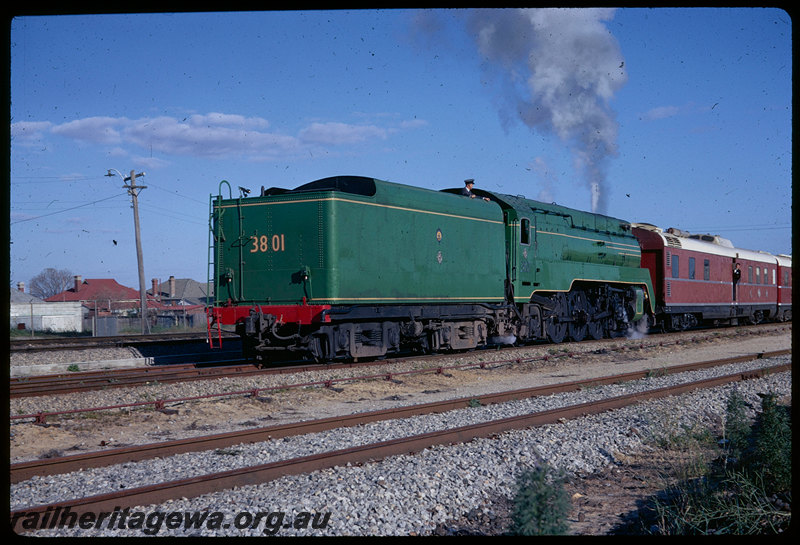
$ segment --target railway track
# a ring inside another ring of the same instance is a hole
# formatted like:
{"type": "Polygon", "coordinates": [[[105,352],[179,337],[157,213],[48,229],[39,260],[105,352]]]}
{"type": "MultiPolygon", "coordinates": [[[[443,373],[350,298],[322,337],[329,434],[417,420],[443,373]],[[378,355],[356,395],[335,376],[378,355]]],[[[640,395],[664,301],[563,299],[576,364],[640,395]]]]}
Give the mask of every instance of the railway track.
{"type": "MultiPolygon", "coordinates": [[[[188,343],[207,342],[208,337],[206,332],[171,333],[138,335],[127,335],[92,337],[42,337],[36,338],[28,337],[24,338],[16,337],[10,339],[10,352],[19,352],[46,351],[69,349],[81,349],[151,345],[167,343],[188,343]]],[[[240,336],[227,332],[222,335],[223,341],[227,339],[238,340],[240,336]]]]}
{"type": "MultiPolygon", "coordinates": [[[[622,407],[645,400],[685,393],[700,388],[709,388],[730,382],[759,377],[765,374],[791,369],[791,364],[727,375],[555,409],[469,425],[276,462],[146,486],[105,494],[30,507],[11,512],[11,521],[19,531],[22,514],[45,513],[68,507],[75,513],[110,511],[131,506],[153,504],[179,497],[191,497],[218,490],[263,482],[287,475],[302,473],[344,464],[364,463],[393,455],[419,451],[434,445],[465,442],[478,437],[486,437],[513,429],[537,426],[622,407]]],[[[245,442],[253,442],[345,426],[353,426],[369,422],[451,410],[480,403],[487,404],[618,382],[643,378],[649,372],[643,371],[556,385],[453,400],[448,401],[288,425],[105,451],[90,454],[25,462],[11,465],[11,483],[26,479],[33,475],[45,475],[85,468],[167,456],[175,453],[224,447],[245,442]]],[[[669,369],[670,373],[727,364],[774,355],[770,354],[752,354],[747,356],[692,364],[669,369]]]]}
{"type": "Polygon", "coordinates": [[[154,382],[164,383],[216,378],[227,376],[242,376],[259,373],[259,368],[255,364],[206,366],[195,364],[171,364],[169,365],[67,373],[61,373],[10,378],[9,392],[10,398],[31,397],[113,388],[137,386],[154,382]]]}
{"type": "MultiPolygon", "coordinates": [[[[293,364],[262,368],[253,363],[217,362],[210,364],[176,364],[120,369],[112,369],[15,377],[10,378],[9,394],[11,398],[31,397],[115,388],[139,386],[156,382],[165,383],[207,379],[238,377],[257,375],[301,373],[308,371],[320,371],[358,367],[365,368],[406,361],[407,357],[372,361],[319,364],[315,363],[293,364]]],[[[642,341],[637,344],[639,349],[669,346],[687,342],[681,339],[676,340],[667,335],[660,341],[656,335],[648,342],[642,341]]],[[[620,339],[603,339],[595,341],[585,341],[581,346],[597,346],[599,350],[607,350],[608,345],[614,343],[620,339]]],[[[519,363],[539,358],[512,359],[493,362],[492,364],[519,363]]],[[[432,362],[449,355],[426,355],[427,361],[432,362]]],[[[463,366],[438,367],[439,372],[463,366]]],[[[611,349],[624,350],[629,347],[623,346],[611,349]]],[[[704,340],[717,333],[713,332],[710,336],[700,338],[704,340]]],[[[331,380],[328,385],[332,385],[337,380],[331,380]]],[[[296,386],[307,386],[311,384],[301,384],[296,386]]],[[[369,375],[362,378],[374,378],[369,375]]],[[[430,372],[422,370],[413,372],[430,372]]],[[[469,364],[465,367],[474,367],[469,364]]]]}

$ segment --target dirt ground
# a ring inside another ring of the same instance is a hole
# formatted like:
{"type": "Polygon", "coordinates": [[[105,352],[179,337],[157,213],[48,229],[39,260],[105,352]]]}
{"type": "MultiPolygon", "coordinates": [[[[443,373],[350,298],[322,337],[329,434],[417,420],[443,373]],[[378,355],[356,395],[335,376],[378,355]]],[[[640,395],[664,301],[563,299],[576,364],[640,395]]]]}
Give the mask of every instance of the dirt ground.
{"type": "MultiPolygon", "coordinates": [[[[675,482],[674,475],[683,473],[685,466],[691,462],[698,453],[690,455],[685,452],[651,449],[623,457],[621,463],[589,476],[572,478],[563,487],[571,500],[571,509],[567,519],[569,535],[591,536],[614,535],[646,535],[657,522],[649,503],[651,498],[662,493],[666,486],[675,482]]],[[[433,534],[440,535],[502,535],[507,533],[512,523],[511,514],[513,506],[511,500],[503,497],[493,499],[491,507],[494,513],[490,515],[478,512],[467,513],[458,520],[452,520],[438,526],[433,534]]]]}

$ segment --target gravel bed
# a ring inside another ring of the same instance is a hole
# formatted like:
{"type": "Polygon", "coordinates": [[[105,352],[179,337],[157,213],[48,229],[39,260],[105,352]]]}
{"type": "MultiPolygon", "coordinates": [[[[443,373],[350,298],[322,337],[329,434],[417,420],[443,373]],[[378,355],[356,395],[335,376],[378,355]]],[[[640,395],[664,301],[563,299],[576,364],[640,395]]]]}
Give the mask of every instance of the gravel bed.
{"type": "Polygon", "coordinates": [[[63,363],[67,364],[85,362],[120,360],[132,358],[142,358],[143,356],[138,350],[132,347],[110,347],[106,348],[72,349],[41,351],[19,351],[10,353],[10,367],[63,363]]]}
{"type": "Polygon", "coordinates": [[[9,359],[11,367],[46,367],[58,364],[105,362],[111,364],[118,360],[140,359],[143,363],[158,365],[184,361],[205,361],[227,357],[239,358],[241,351],[240,340],[236,339],[225,343],[224,350],[216,349],[210,350],[205,342],[201,341],[188,343],[182,342],[170,344],[155,343],[130,346],[75,349],[18,351],[12,352],[9,359]]]}
{"type": "MultiPolygon", "coordinates": [[[[58,363],[65,364],[87,362],[122,360],[133,358],[167,358],[189,353],[202,355],[215,354],[220,350],[210,350],[205,342],[200,341],[194,344],[177,343],[173,345],[143,345],[139,348],[133,347],[115,347],[35,351],[16,351],[10,353],[9,363],[11,367],[53,364],[58,363]]],[[[736,338],[742,335],[770,335],[770,329],[782,329],[783,325],[772,325],[771,328],[741,326],[734,329],[675,333],[663,337],[667,343],[679,339],[688,339],[709,334],[724,338],[736,338]]],[[[593,351],[597,348],[590,342],[582,343],[565,343],[559,346],[569,346],[569,350],[577,353],[593,351]]],[[[481,351],[487,361],[497,361],[506,357],[503,352],[488,349],[481,351]]],[[[551,344],[527,349],[531,355],[539,355],[555,350],[551,344]]],[[[240,341],[236,339],[225,339],[224,350],[240,350],[240,341]]],[[[642,337],[644,343],[651,342],[642,337]]]]}
{"type": "MultiPolygon", "coordinates": [[[[211,381],[206,380],[159,384],[155,383],[135,388],[117,388],[44,397],[14,399],[10,401],[10,413],[15,415],[65,411],[77,408],[98,407],[136,403],[144,401],[173,399],[229,392],[249,391],[255,388],[265,388],[312,383],[328,379],[345,379],[383,373],[399,373],[413,369],[435,368],[440,365],[451,366],[481,362],[489,365],[519,358],[538,358],[549,355],[551,363],[568,353],[592,355],[599,350],[608,353],[614,353],[619,348],[625,346],[628,341],[621,339],[619,341],[599,346],[588,342],[580,343],[565,343],[561,345],[537,345],[505,351],[500,351],[489,349],[451,355],[442,364],[426,359],[402,361],[381,365],[377,368],[350,368],[328,371],[311,371],[287,375],[281,374],[275,375],[223,378],[211,381]]],[[[682,355],[685,350],[679,349],[664,357],[663,362],[686,363],[682,355]]],[[[716,341],[733,345],[741,337],[728,337],[729,333],[722,333],[716,341]]],[[[708,344],[709,358],[720,356],[713,342],[708,344]]],[[[688,332],[668,336],[668,342],[681,337],[690,338],[688,332]]],[[[552,365],[539,361],[527,365],[533,368],[540,368],[552,365]]],[[[778,337],[766,335],[763,342],[769,343],[778,337]]],[[[130,350],[126,349],[97,349],[97,353],[103,353],[107,350],[130,350]]],[[[774,349],[768,343],[762,349],[774,349]]],[[[263,395],[270,395],[268,390],[263,395]]]]}
{"type": "MultiPolygon", "coordinates": [[[[543,461],[574,474],[588,475],[614,462],[618,454],[646,448],[646,443],[660,436],[669,436],[691,427],[718,423],[730,391],[737,388],[755,409],[760,407],[759,393],[774,392],[784,396],[791,394],[791,372],[675,397],[638,404],[631,407],[538,428],[508,432],[491,439],[479,439],[466,444],[429,448],[415,455],[394,456],[383,461],[352,467],[339,467],[303,475],[284,477],[275,481],[131,510],[147,512],[221,511],[229,524],[241,512],[286,512],[285,524],[302,512],[331,515],[325,528],[271,527],[281,535],[429,535],[438,524],[472,511],[492,512],[492,498],[513,496],[515,477],[524,469],[543,461]]],[[[714,369],[646,379],[563,394],[373,424],[210,451],[71,473],[59,476],[38,477],[10,486],[11,509],[163,481],[257,464],[483,421],[589,401],[762,366],[767,362],[778,364],[792,361],[790,355],[714,369]]],[[[255,528],[181,529],[158,528],[158,535],[264,535],[266,526],[262,523],[255,528]]],[[[93,530],[67,529],[39,531],[35,535],[142,536],[142,529],[109,529],[105,525],[93,530]]]]}

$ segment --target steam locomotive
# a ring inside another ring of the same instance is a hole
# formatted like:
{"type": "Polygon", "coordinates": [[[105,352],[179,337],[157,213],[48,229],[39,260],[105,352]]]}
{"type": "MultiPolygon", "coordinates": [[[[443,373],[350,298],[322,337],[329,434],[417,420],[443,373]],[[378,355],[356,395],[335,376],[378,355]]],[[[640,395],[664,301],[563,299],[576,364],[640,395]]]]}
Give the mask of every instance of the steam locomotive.
{"type": "Polygon", "coordinates": [[[245,357],[267,360],[276,352],[291,353],[321,361],[379,357],[408,350],[435,351],[472,349],[488,345],[573,340],[623,335],[637,327],[659,325],[667,329],[682,329],[709,321],[731,323],[791,318],[791,258],[737,249],[722,243],[664,231],[655,227],[500,193],[476,190],[477,199],[463,198],[460,188],[435,191],[359,176],[335,176],[314,181],[292,189],[262,188],[259,196],[233,198],[227,181],[210,203],[209,282],[213,283],[214,303],[207,309],[210,337],[223,326],[233,326],[242,339],[245,357]],[[732,263],[744,265],[745,277],[733,285],[732,263]],[[224,186],[228,187],[228,199],[221,195],[224,186]]]}

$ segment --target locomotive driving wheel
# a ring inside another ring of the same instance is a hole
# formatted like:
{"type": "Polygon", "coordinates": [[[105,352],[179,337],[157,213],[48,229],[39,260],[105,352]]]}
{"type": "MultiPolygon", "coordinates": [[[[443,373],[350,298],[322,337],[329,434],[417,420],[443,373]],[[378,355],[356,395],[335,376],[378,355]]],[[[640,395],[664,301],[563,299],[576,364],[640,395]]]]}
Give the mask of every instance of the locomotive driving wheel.
{"type": "Polygon", "coordinates": [[[563,341],[568,331],[568,322],[560,320],[569,316],[569,306],[567,296],[563,293],[556,293],[550,300],[553,307],[549,317],[546,320],[545,327],[547,336],[550,341],[554,343],[559,343],[563,341]]]}
{"type": "Polygon", "coordinates": [[[595,318],[595,316],[599,314],[601,309],[597,303],[588,302],[588,306],[589,320],[587,324],[587,328],[588,334],[592,339],[597,340],[604,338],[606,329],[605,320],[602,318],[595,318]]]}
{"type": "Polygon", "coordinates": [[[588,303],[586,295],[583,291],[574,291],[568,295],[569,310],[572,320],[568,326],[569,335],[574,341],[579,342],[585,338],[588,330],[588,303]]]}

